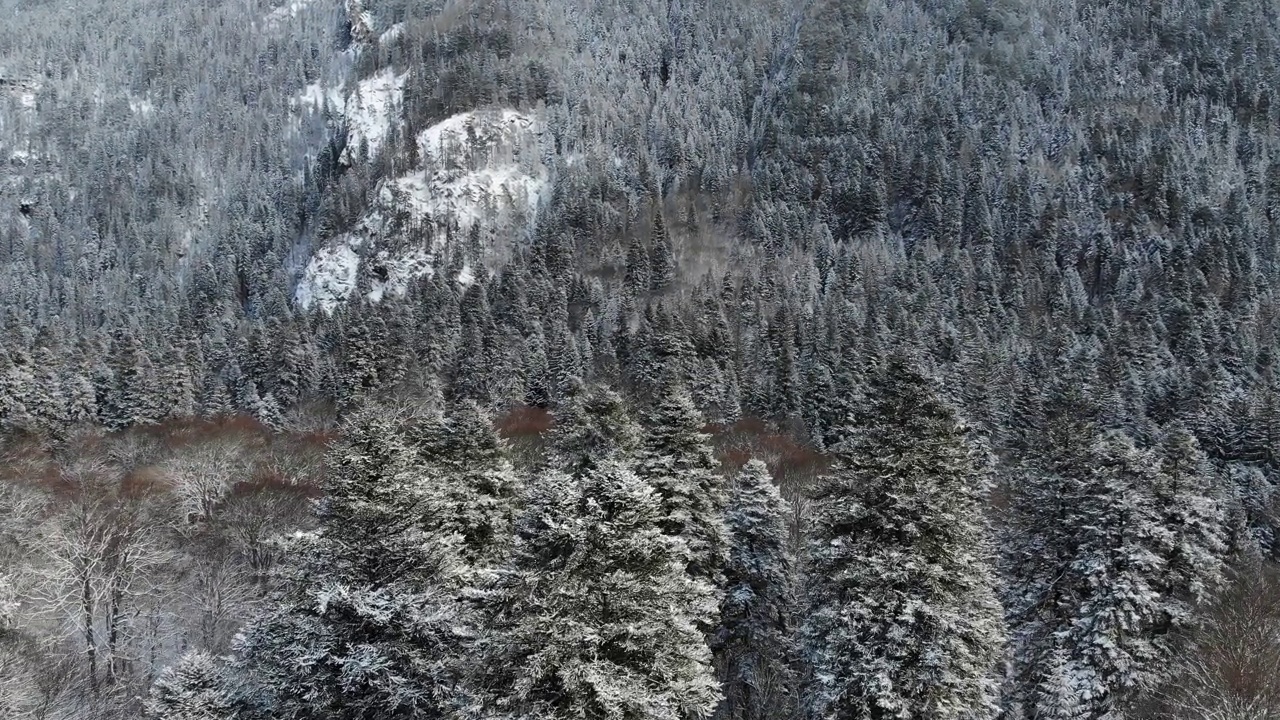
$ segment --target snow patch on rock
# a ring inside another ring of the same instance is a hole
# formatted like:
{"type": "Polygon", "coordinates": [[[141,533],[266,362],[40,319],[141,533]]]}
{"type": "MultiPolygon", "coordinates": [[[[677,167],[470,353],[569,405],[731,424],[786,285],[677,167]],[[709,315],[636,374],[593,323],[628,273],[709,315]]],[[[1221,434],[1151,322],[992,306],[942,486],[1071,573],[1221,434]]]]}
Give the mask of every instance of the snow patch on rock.
{"type": "Polygon", "coordinates": [[[149,97],[138,97],[130,95],[128,102],[131,112],[140,117],[148,117],[154,114],[155,110],[155,106],[149,97]]]}
{"type": "Polygon", "coordinates": [[[393,42],[400,37],[404,29],[404,23],[396,23],[381,33],[378,38],[379,45],[388,44],[393,42]]]}
{"type": "Polygon", "coordinates": [[[284,24],[296,18],[310,6],[314,4],[315,0],[291,0],[275,8],[264,17],[263,22],[265,26],[271,29],[278,29],[284,24]]]}
{"type": "Polygon", "coordinates": [[[340,161],[349,164],[354,161],[355,152],[363,143],[367,148],[369,158],[374,157],[386,140],[393,123],[399,123],[400,111],[403,101],[405,83],[408,77],[407,73],[396,74],[392,68],[386,68],[373,76],[359,82],[356,88],[346,99],[341,110],[347,122],[348,130],[347,147],[340,161]]]}
{"type": "Polygon", "coordinates": [[[305,309],[317,302],[327,313],[340,302],[346,299],[355,288],[359,259],[357,252],[362,243],[361,237],[353,236],[342,236],[334,243],[317,251],[305,269],[296,291],[296,301],[305,309]]]}
{"type": "Polygon", "coordinates": [[[323,110],[327,103],[329,107],[340,113],[345,109],[345,99],[338,87],[328,87],[318,82],[306,86],[300,93],[291,100],[291,106],[310,110],[319,111],[323,110]]]}
{"type": "MultiPolygon", "coordinates": [[[[421,166],[417,171],[382,182],[374,202],[350,232],[333,239],[314,255],[304,272],[294,298],[304,309],[316,305],[328,313],[353,292],[363,247],[376,272],[368,297],[376,303],[388,295],[402,296],[413,281],[432,272],[434,261],[450,237],[466,237],[477,227],[493,245],[530,227],[549,190],[549,175],[543,161],[543,130],[537,116],[510,110],[468,112],[456,115],[421,132],[417,137],[421,166]],[[405,247],[406,231],[417,229],[413,236],[430,240],[405,247]]],[[[474,282],[475,272],[468,264],[456,279],[462,284],[474,282]]]]}

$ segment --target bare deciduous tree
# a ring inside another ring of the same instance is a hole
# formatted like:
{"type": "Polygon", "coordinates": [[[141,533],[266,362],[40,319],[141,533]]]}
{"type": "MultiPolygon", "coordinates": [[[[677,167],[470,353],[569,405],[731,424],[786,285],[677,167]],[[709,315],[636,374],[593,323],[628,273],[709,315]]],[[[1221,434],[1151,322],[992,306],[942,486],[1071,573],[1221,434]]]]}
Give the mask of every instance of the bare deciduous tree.
{"type": "Polygon", "coordinates": [[[1261,562],[1254,562],[1240,570],[1233,586],[1204,611],[1201,624],[1186,636],[1184,649],[1175,656],[1168,679],[1148,692],[1140,704],[1142,716],[1164,720],[1271,720],[1280,716],[1280,571],[1261,562]]]}

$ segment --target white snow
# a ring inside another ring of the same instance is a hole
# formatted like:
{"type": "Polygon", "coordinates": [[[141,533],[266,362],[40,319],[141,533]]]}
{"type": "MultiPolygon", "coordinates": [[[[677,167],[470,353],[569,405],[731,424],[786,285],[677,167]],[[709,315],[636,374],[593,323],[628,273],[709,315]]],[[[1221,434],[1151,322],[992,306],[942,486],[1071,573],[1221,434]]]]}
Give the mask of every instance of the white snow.
{"type": "Polygon", "coordinates": [[[395,40],[402,34],[404,27],[404,23],[396,23],[381,33],[378,40],[379,44],[387,44],[392,42],[395,40]]]}
{"type": "Polygon", "coordinates": [[[355,287],[359,260],[356,250],[361,244],[359,237],[343,236],[336,243],[318,250],[306,267],[296,290],[295,300],[306,309],[316,302],[327,312],[331,312],[336,305],[347,298],[355,287]]]}
{"type": "Polygon", "coordinates": [[[264,17],[264,24],[268,27],[274,29],[278,28],[283,24],[295,18],[307,8],[315,2],[315,0],[292,0],[274,9],[264,17]]]}
{"type": "MultiPolygon", "coordinates": [[[[549,176],[542,162],[542,129],[537,117],[512,110],[465,112],[424,130],[418,137],[422,168],[381,184],[373,204],[351,232],[333,239],[311,258],[294,297],[306,309],[316,302],[327,313],[353,291],[359,263],[357,249],[370,242],[382,279],[374,282],[368,297],[376,303],[388,294],[402,296],[412,280],[429,274],[450,232],[455,237],[465,237],[477,224],[494,244],[519,235],[521,229],[530,227],[549,189],[549,176]],[[425,236],[434,238],[429,245],[390,250],[409,228],[430,228],[425,236]]],[[[475,272],[468,264],[456,280],[464,285],[475,281],[475,272]]]]}
{"type": "Polygon", "coordinates": [[[143,117],[147,117],[153,114],[155,110],[154,103],[148,98],[141,98],[130,96],[128,101],[130,109],[134,114],[143,117]]]}
{"type": "Polygon", "coordinates": [[[291,99],[290,104],[294,107],[300,107],[318,111],[323,109],[326,103],[338,113],[342,113],[345,109],[345,99],[338,87],[328,87],[318,82],[307,85],[298,95],[291,99]]]}
{"type": "Polygon", "coordinates": [[[32,110],[36,107],[38,95],[43,85],[40,79],[33,77],[25,79],[17,79],[0,74],[0,80],[5,80],[12,97],[17,100],[19,106],[25,110],[32,110]]]}
{"type": "Polygon", "coordinates": [[[400,108],[403,102],[404,86],[408,77],[407,73],[396,74],[392,68],[386,68],[373,76],[359,82],[356,88],[345,101],[342,111],[347,120],[348,130],[348,143],[342,157],[344,163],[350,164],[354,159],[356,149],[367,142],[368,158],[375,157],[388,135],[393,122],[399,122],[400,108]]]}
{"type": "Polygon", "coordinates": [[[379,251],[376,257],[377,264],[384,269],[386,280],[374,280],[368,298],[375,302],[381,301],[388,293],[395,297],[403,297],[412,281],[423,276],[429,276],[433,271],[432,256],[423,249],[416,248],[394,258],[387,250],[379,251]]]}

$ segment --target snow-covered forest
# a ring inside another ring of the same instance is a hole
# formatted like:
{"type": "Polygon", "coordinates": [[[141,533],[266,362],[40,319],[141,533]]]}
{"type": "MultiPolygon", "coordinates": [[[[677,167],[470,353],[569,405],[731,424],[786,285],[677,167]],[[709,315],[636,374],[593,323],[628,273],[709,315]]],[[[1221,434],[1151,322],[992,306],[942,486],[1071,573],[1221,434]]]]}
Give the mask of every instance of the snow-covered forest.
{"type": "Polygon", "coordinates": [[[1271,0],[378,0],[0,0],[0,718],[19,720],[552,720],[1269,720],[1280,715],[1280,96],[1280,7],[1271,0]]]}

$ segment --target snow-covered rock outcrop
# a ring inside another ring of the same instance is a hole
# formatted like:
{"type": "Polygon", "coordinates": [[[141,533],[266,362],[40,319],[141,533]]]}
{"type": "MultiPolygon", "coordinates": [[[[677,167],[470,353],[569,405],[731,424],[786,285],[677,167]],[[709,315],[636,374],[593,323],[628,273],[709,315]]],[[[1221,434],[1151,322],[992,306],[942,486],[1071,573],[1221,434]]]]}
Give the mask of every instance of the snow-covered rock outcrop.
{"type": "Polygon", "coordinates": [[[363,145],[367,151],[367,158],[373,158],[380,151],[393,125],[400,122],[400,109],[403,103],[404,89],[408,73],[396,74],[392,68],[386,68],[373,76],[359,82],[354,90],[346,99],[340,111],[347,123],[347,146],[341,159],[344,164],[352,164],[356,159],[356,154],[363,145]]]}
{"type": "Polygon", "coordinates": [[[393,68],[385,68],[374,75],[361,81],[344,97],[340,89],[316,83],[307,86],[292,101],[293,107],[319,112],[326,107],[345,122],[347,129],[347,144],[340,161],[347,165],[354,163],[362,146],[367,153],[367,158],[374,158],[382,148],[393,126],[399,123],[408,73],[396,73],[393,68]]]}
{"type": "Polygon", "coordinates": [[[381,183],[374,203],[350,232],[331,239],[315,253],[303,272],[294,299],[306,309],[315,304],[328,313],[355,290],[361,261],[375,264],[369,299],[379,301],[387,294],[402,295],[410,282],[431,272],[435,258],[449,238],[466,238],[476,227],[491,243],[500,234],[506,238],[529,228],[548,189],[548,173],[543,161],[543,131],[537,116],[510,110],[463,112],[423,131],[417,137],[420,166],[416,171],[381,183]],[[408,241],[410,229],[413,237],[430,240],[408,241]]]}

